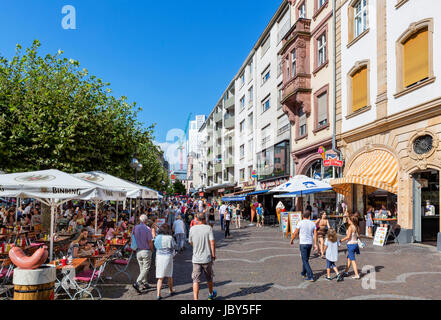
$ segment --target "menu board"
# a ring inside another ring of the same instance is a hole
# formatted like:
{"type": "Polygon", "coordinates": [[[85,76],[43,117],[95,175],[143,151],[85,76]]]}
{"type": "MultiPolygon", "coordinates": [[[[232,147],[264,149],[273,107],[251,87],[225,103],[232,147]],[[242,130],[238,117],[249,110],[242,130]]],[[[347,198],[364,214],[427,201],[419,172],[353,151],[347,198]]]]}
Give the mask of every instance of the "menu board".
{"type": "Polygon", "coordinates": [[[286,235],[288,232],[289,215],[288,212],[282,212],[281,215],[282,234],[286,235]]]}
{"type": "Polygon", "coordinates": [[[291,234],[293,234],[297,225],[300,220],[301,222],[302,217],[302,213],[300,212],[290,212],[289,215],[290,228],[291,234]]]}
{"type": "Polygon", "coordinates": [[[164,224],[166,219],[164,218],[158,218],[156,221],[156,223],[158,226],[159,227],[164,224]]]}
{"type": "Polygon", "coordinates": [[[386,238],[388,228],[386,227],[378,227],[376,231],[373,243],[373,245],[381,246],[385,246],[384,245],[386,238]]]}

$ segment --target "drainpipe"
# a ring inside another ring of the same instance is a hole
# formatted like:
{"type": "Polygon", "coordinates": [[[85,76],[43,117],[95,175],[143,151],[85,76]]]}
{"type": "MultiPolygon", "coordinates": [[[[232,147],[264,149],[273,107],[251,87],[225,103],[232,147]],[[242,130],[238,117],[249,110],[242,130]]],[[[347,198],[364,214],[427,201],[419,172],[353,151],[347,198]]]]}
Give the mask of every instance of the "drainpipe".
{"type": "Polygon", "coordinates": [[[342,160],[342,152],[337,149],[336,140],[336,96],[337,92],[336,85],[336,57],[337,59],[336,50],[336,0],[333,0],[333,7],[332,11],[333,15],[333,127],[332,146],[332,150],[338,154],[339,155],[339,159],[342,160]]]}

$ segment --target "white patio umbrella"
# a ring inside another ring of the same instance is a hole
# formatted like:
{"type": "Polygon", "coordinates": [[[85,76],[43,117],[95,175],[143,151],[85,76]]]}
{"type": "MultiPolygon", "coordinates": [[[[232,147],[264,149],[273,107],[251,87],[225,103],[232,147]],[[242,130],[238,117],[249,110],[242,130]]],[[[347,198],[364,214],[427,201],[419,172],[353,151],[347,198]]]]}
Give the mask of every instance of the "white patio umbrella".
{"type": "Polygon", "coordinates": [[[313,179],[303,175],[296,175],[287,182],[277,187],[270,190],[269,192],[284,192],[284,194],[279,196],[287,197],[285,196],[299,196],[331,190],[333,188],[327,183],[319,180],[313,179]]]}
{"type": "Polygon", "coordinates": [[[53,260],[53,238],[54,230],[55,208],[60,205],[68,201],[76,199],[80,200],[97,199],[104,199],[112,195],[115,191],[100,187],[58,170],[51,169],[41,171],[6,174],[0,176],[0,197],[30,198],[37,199],[51,208],[50,243],[50,259],[53,260]]]}

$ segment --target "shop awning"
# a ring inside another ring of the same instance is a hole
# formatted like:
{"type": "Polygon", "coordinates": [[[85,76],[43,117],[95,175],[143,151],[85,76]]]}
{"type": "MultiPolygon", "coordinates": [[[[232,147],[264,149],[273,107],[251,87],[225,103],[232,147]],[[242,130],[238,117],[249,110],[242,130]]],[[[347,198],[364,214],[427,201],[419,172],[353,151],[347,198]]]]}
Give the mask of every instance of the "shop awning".
{"type": "Polygon", "coordinates": [[[259,190],[261,191],[257,191],[246,194],[247,196],[254,195],[263,194],[269,192],[269,190],[259,190]]]}
{"type": "Polygon", "coordinates": [[[234,197],[222,197],[222,201],[225,202],[230,202],[241,201],[245,201],[246,199],[246,197],[244,196],[234,196],[236,197],[232,196],[234,197]]]}
{"type": "Polygon", "coordinates": [[[375,150],[375,151],[364,153],[359,158],[351,167],[345,178],[333,179],[329,182],[335,191],[346,196],[350,195],[350,190],[351,184],[358,184],[371,187],[371,191],[375,189],[382,189],[394,194],[398,194],[398,164],[393,155],[387,151],[381,150],[375,150]]]}

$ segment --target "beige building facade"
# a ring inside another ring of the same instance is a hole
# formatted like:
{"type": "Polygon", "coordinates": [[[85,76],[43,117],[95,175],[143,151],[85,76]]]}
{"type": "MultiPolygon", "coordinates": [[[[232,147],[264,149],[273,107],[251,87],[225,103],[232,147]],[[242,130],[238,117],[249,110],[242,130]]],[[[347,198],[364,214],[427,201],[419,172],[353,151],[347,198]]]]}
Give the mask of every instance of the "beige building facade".
{"type": "Polygon", "coordinates": [[[441,75],[441,60],[433,58],[441,56],[441,18],[435,15],[441,8],[441,2],[433,0],[418,1],[412,0],[401,1],[391,0],[337,0],[337,66],[336,124],[338,147],[342,152],[345,165],[342,179],[330,181],[334,188],[345,195],[345,200],[351,210],[365,213],[370,206],[376,208],[384,205],[398,220],[394,230],[399,243],[420,242],[434,244],[441,250],[440,194],[441,148],[441,84],[437,78],[441,75]]]}

